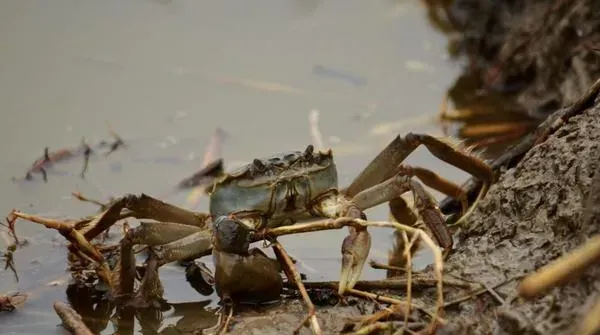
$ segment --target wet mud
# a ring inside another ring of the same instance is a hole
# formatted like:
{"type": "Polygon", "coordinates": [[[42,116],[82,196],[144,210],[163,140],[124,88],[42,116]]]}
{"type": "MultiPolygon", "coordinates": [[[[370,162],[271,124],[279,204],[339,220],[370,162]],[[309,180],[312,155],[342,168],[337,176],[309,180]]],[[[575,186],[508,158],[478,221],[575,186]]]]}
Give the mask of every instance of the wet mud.
{"type": "Polygon", "coordinates": [[[495,298],[488,294],[462,303],[447,311],[448,325],[443,329],[445,334],[572,334],[578,321],[585,315],[597,298],[600,269],[596,266],[586,271],[580,279],[574,280],[563,287],[553,289],[544,297],[529,301],[523,301],[516,296],[516,287],[522,277],[574,249],[589,237],[598,232],[598,182],[600,171],[600,103],[597,98],[595,106],[572,119],[544,142],[534,147],[519,164],[505,172],[478,206],[470,220],[468,229],[461,234],[460,246],[445,265],[446,273],[463,278],[480,282],[490,287],[500,286],[495,290],[499,296],[495,298]]]}

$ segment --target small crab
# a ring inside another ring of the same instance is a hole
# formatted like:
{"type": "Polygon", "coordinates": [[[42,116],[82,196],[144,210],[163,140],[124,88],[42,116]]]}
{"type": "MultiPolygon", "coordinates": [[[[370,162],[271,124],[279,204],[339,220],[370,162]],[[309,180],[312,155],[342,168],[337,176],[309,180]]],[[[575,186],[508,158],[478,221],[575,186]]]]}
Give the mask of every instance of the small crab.
{"type": "MultiPolygon", "coordinates": [[[[255,160],[235,171],[220,177],[209,192],[210,198],[209,213],[191,212],[145,195],[128,195],[114,201],[111,206],[97,217],[63,234],[76,244],[78,250],[99,263],[100,277],[107,281],[117,297],[132,298],[136,275],[133,245],[146,245],[150,247],[145,271],[135,301],[144,305],[161,299],[163,291],[158,276],[158,267],[171,262],[196,258],[213,253],[216,269],[215,284],[220,296],[245,293],[231,287],[233,280],[245,277],[232,271],[250,271],[253,264],[260,264],[272,285],[250,285],[242,286],[271,298],[278,295],[277,290],[273,291],[268,287],[282,287],[275,277],[278,269],[266,260],[266,256],[248,248],[249,242],[259,240],[266,229],[309,220],[345,217],[366,219],[365,210],[397,198],[408,191],[413,193],[417,213],[440,247],[450,251],[453,243],[444,218],[435,202],[415,176],[426,185],[460,201],[463,215],[467,209],[466,195],[461,188],[427,169],[407,166],[401,164],[418,146],[423,145],[438,158],[467,172],[487,184],[492,181],[492,171],[483,161],[468,154],[455,145],[428,135],[410,133],[403,137],[399,135],[371,162],[347,188],[339,188],[336,167],[332,151],[318,152],[310,145],[303,151],[293,151],[255,160]],[[111,273],[101,255],[87,248],[86,243],[116,222],[127,217],[155,220],[151,221],[142,220],[140,225],[127,231],[121,242],[121,257],[117,278],[111,273]]],[[[354,286],[359,278],[370,249],[371,239],[366,228],[349,227],[349,234],[342,242],[341,274],[339,280],[339,294],[354,286]]],[[[260,273],[248,273],[249,280],[259,280],[260,273]]]]}

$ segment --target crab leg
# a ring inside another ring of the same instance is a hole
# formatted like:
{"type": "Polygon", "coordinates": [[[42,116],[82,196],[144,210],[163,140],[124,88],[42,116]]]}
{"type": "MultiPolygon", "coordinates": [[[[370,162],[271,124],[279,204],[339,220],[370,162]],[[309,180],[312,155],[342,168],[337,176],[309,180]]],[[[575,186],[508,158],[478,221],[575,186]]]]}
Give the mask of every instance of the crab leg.
{"type": "Polygon", "coordinates": [[[452,239],[445,225],[445,221],[443,216],[432,197],[427,193],[421,184],[409,176],[399,174],[383,182],[361,192],[354,197],[351,201],[362,210],[373,207],[399,197],[404,193],[408,191],[412,191],[415,201],[415,205],[420,216],[431,232],[432,232],[440,246],[446,249],[452,247],[452,239]]]}
{"type": "MultiPolygon", "coordinates": [[[[174,223],[142,222],[139,226],[129,230],[121,242],[121,251],[118,295],[129,297],[133,291],[135,279],[135,268],[136,264],[133,252],[133,246],[139,244],[143,244],[151,246],[156,246],[173,242],[202,231],[199,227],[189,225],[174,223]]],[[[153,272],[149,263],[145,277],[153,272]]]]}
{"type": "MultiPolygon", "coordinates": [[[[343,192],[349,196],[354,196],[362,191],[371,187],[392,176],[394,172],[390,167],[397,167],[415,150],[421,145],[424,145],[433,155],[447,163],[463,170],[483,181],[484,185],[491,183],[493,176],[492,170],[481,159],[468,155],[455,146],[429,135],[410,133],[404,137],[398,136],[372,160],[366,168],[359,174],[348,188],[343,192]]],[[[487,187],[481,191],[480,198],[487,189],[487,187]]],[[[421,174],[427,179],[427,174],[420,171],[421,174]]],[[[440,185],[439,180],[435,185],[440,185]]]]}
{"type": "Polygon", "coordinates": [[[91,228],[83,234],[89,241],[111,226],[117,221],[122,218],[121,213],[122,209],[127,209],[132,212],[130,215],[139,219],[144,218],[168,222],[177,222],[183,224],[202,227],[205,227],[208,221],[208,215],[201,213],[195,213],[170,204],[166,203],[144,194],[139,196],[130,194],[122,197],[113,202],[111,206],[89,224],[91,228]]]}
{"type": "Polygon", "coordinates": [[[425,168],[408,166],[409,165],[401,165],[396,169],[397,173],[411,177],[415,176],[421,180],[426,185],[442,193],[455,199],[460,202],[463,214],[467,212],[468,204],[467,193],[458,185],[442,177],[430,170],[425,168]]]}
{"type": "MultiPolygon", "coordinates": [[[[146,267],[139,291],[136,297],[135,304],[141,307],[162,299],[162,288],[159,277],[158,269],[163,265],[174,261],[200,257],[210,254],[212,247],[210,230],[182,224],[165,224],[157,223],[152,227],[148,226],[143,230],[131,230],[123,241],[122,246],[123,251],[131,252],[131,247],[135,244],[152,244],[149,257],[146,262],[146,267]]],[[[129,258],[121,255],[125,263],[121,263],[123,276],[121,279],[120,292],[127,295],[132,292],[134,279],[131,268],[132,264],[129,258]]]]}
{"type": "MultiPolygon", "coordinates": [[[[343,241],[341,250],[342,254],[342,263],[338,289],[338,293],[341,295],[348,289],[352,289],[359,279],[370,250],[371,244],[371,236],[365,227],[356,227],[349,227],[349,235],[343,241]]],[[[354,203],[350,203],[342,212],[340,216],[366,220],[366,216],[354,203]]]]}
{"type": "Polygon", "coordinates": [[[393,171],[391,169],[397,166],[403,161],[415,150],[417,146],[407,142],[400,136],[398,136],[373,159],[344,191],[347,196],[354,196],[360,192],[377,184],[392,176],[393,171]]]}

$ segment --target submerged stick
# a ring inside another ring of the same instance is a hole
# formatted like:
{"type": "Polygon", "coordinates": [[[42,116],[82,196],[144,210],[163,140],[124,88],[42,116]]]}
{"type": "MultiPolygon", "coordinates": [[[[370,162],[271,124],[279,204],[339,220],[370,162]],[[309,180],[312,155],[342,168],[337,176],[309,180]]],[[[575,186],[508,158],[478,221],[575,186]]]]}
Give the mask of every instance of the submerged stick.
{"type": "Polygon", "coordinates": [[[63,327],[68,330],[75,335],[95,335],[85,324],[82,317],[73,309],[66,304],[60,301],[56,301],[53,306],[57,314],[61,319],[63,323],[63,327]]]}
{"type": "Polygon", "coordinates": [[[80,177],[83,179],[85,178],[85,174],[88,170],[90,157],[93,152],[92,148],[84,141],[86,140],[82,140],[82,146],[84,150],[83,152],[84,160],[82,170],[80,173],[80,177]]]}
{"type": "Polygon", "coordinates": [[[103,210],[105,210],[108,206],[110,204],[102,203],[102,202],[95,199],[92,199],[85,196],[79,192],[72,192],[71,194],[77,199],[83,202],[86,202],[91,203],[98,206],[103,210]]]}
{"type": "Polygon", "coordinates": [[[313,334],[317,335],[322,334],[320,326],[316,317],[316,310],[302,282],[301,276],[296,269],[290,256],[279,242],[275,241],[272,246],[273,249],[276,255],[283,263],[284,267],[284,271],[289,280],[295,284],[300,292],[308,310],[308,314],[306,318],[294,332],[294,334],[298,334],[300,329],[302,328],[307,321],[310,322],[313,334]]]}
{"type": "Polygon", "coordinates": [[[412,246],[418,236],[414,234],[409,242],[408,237],[405,231],[402,231],[402,236],[404,244],[404,257],[406,260],[405,269],[406,267],[407,281],[406,297],[408,312],[404,316],[404,324],[402,330],[402,332],[406,331],[406,325],[408,322],[408,318],[410,313],[410,309],[412,301],[412,250],[412,246]]]}

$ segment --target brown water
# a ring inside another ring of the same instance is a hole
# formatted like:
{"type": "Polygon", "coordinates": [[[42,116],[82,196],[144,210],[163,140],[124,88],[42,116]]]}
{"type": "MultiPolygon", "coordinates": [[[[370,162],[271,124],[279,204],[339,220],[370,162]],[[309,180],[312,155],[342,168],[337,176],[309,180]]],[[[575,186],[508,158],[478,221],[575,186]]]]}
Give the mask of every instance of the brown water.
{"type": "MultiPolygon", "coordinates": [[[[347,185],[360,169],[397,134],[410,131],[440,134],[439,126],[433,121],[443,95],[461,69],[446,57],[446,37],[427,24],[425,8],[417,1],[240,1],[153,0],[53,1],[0,1],[0,102],[3,118],[0,127],[0,155],[4,158],[0,175],[0,215],[14,208],[43,215],[76,217],[93,213],[96,207],[73,200],[70,194],[75,190],[99,199],[139,192],[162,196],[180,180],[199,168],[207,140],[218,126],[228,133],[223,156],[228,168],[251,158],[281,151],[302,149],[311,142],[308,115],[313,108],[320,111],[319,126],[326,146],[331,146],[336,154],[341,184],[347,185]],[[129,146],[106,159],[93,158],[85,181],[78,177],[82,161],[58,165],[47,182],[12,182],[11,177],[22,177],[33,161],[41,155],[44,147],[57,148],[77,146],[83,137],[92,144],[109,138],[106,121],[122,136],[129,146]]],[[[65,250],[61,236],[34,224],[20,221],[16,231],[32,243],[16,251],[15,258],[20,280],[17,284],[9,271],[0,273],[0,292],[15,291],[35,292],[21,310],[0,316],[0,333],[46,334],[63,332],[51,307],[52,301],[65,298],[64,280],[52,287],[45,284],[65,277],[65,250]]],[[[312,280],[336,280],[339,270],[340,244],[346,231],[333,231],[280,239],[292,254],[306,265],[301,269],[312,280]]],[[[188,287],[181,268],[167,265],[161,272],[169,302],[197,301],[206,299],[188,287]]],[[[441,163],[422,149],[410,157],[410,163],[443,172],[446,177],[459,182],[467,178],[465,173],[441,163]]],[[[390,230],[374,230],[371,258],[384,262],[391,239],[390,230]]],[[[387,219],[385,205],[366,212],[373,219],[387,219]]],[[[186,192],[163,199],[179,205],[185,204],[186,192]]],[[[384,272],[365,268],[364,279],[382,278],[384,272]]],[[[197,209],[206,210],[206,198],[197,209]]],[[[111,333],[111,325],[103,333],[111,333]]]]}

